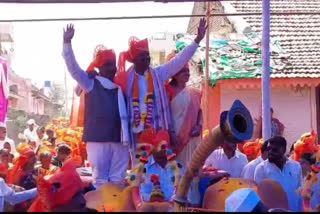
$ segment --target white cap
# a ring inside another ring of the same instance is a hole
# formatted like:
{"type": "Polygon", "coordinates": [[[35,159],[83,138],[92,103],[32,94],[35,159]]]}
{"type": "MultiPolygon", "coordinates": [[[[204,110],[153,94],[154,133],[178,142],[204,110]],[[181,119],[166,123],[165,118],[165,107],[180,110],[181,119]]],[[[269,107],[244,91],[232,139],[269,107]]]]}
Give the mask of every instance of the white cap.
{"type": "Polygon", "coordinates": [[[6,124],[2,122],[0,122],[0,128],[6,128],[6,124]]]}
{"type": "Polygon", "coordinates": [[[225,203],[225,211],[228,212],[251,212],[257,205],[261,200],[254,190],[249,188],[243,188],[233,192],[226,200],[225,203]]]}
{"type": "Polygon", "coordinates": [[[35,121],[33,119],[29,119],[27,122],[28,126],[29,125],[35,124],[35,121]]]}

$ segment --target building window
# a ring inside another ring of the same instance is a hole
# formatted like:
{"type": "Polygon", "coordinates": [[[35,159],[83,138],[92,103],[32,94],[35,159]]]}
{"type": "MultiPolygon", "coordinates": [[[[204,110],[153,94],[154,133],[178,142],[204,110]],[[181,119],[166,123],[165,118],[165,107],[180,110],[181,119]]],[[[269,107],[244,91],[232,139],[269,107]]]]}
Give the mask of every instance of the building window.
{"type": "Polygon", "coordinates": [[[18,94],[18,86],[16,84],[12,84],[14,85],[9,86],[9,90],[11,93],[18,94]]]}

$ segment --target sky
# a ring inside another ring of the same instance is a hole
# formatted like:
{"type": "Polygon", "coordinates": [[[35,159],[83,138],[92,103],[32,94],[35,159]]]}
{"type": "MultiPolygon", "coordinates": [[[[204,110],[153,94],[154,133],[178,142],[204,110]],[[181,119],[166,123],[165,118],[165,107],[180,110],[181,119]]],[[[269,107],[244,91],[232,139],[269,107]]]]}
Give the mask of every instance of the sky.
{"type": "MultiPolygon", "coordinates": [[[[62,43],[63,29],[69,22],[20,22],[14,23],[14,41],[15,57],[13,61],[13,69],[19,75],[31,79],[38,87],[42,87],[45,80],[63,83],[66,69],[62,56],[62,43]]],[[[75,35],[73,39],[73,47],[77,61],[82,68],[86,69],[91,61],[94,48],[97,44],[103,44],[109,48],[115,49],[116,53],[127,49],[128,45],[128,38],[131,36],[136,36],[141,39],[148,37],[158,32],[186,32],[189,20],[189,18],[177,18],[173,19],[155,19],[121,20],[83,21],[73,21],[75,28],[75,35]]],[[[1,11],[0,16],[1,20],[13,19],[64,18],[104,17],[113,16],[140,16],[192,14],[193,3],[150,3],[122,3],[100,4],[0,4],[1,11]]],[[[68,89],[75,84],[68,73],[68,89]]]]}

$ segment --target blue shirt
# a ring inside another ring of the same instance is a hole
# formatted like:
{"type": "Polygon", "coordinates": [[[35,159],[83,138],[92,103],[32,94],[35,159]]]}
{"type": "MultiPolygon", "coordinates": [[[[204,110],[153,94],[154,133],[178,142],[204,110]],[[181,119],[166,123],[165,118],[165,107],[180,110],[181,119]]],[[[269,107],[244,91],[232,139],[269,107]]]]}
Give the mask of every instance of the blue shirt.
{"type": "MultiPolygon", "coordinates": [[[[146,169],[146,178],[147,176],[145,183],[141,184],[140,190],[144,201],[149,201],[150,199],[150,195],[153,189],[153,184],[150,179],[151,175],[155,174],[159,175],[161,188],[165,196],[165,201],[170,201],[172,196],[173,196],[174,190],[174,183],[172,180],[173,175],[174,177],[174,172],[169,168],[170,164],[168,162],[165,168],[162,168],[159,164],[155,162],[155,161],[152,155],[151,157],[150,155],[148,165],[147,163],[145,167],[146,169]]],[[[181,170],[181,175],[183,175],[184,170],[184,166],[181,170]]]]}

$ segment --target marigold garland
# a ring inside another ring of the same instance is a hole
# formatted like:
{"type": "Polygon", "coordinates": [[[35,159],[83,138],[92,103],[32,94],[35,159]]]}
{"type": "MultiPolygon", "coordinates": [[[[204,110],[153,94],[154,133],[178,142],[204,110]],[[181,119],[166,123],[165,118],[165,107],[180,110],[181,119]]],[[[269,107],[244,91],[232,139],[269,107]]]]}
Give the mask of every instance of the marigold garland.
{"type": "Polygon", "coordinates": [[[144,129],[152,127],[152,117],[154,101],[153,80],[153,79],[151,74],[149,70],[146,75],[146,78],[148,85],[147,95],[145,96],[144,101],[147,107],[147,112],[145,113],[141,113],[140,111],[139,98],[139,91],[138,78],[139,80],[138,74],[134,76],[133,97],[132,103],[133,105],[133,110],[134,122],[133,126],[136,128],[137,126],[138,128],[141,123],[144,124],[144,129]]]}

